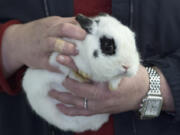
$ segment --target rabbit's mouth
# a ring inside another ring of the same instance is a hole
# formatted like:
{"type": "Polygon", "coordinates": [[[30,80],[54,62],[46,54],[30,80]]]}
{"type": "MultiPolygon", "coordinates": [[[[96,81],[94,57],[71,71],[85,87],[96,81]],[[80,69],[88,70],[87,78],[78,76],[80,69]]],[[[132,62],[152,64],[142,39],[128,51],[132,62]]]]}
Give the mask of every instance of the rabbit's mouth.
{"type": "Polygon", "coordinates": [[[76,19],[79,23],[82,28],[88,33],[90,34],[92,30],[92,27],[93,21],[89,18],[81,14],[78,14],[76,17],[76,19]]]}

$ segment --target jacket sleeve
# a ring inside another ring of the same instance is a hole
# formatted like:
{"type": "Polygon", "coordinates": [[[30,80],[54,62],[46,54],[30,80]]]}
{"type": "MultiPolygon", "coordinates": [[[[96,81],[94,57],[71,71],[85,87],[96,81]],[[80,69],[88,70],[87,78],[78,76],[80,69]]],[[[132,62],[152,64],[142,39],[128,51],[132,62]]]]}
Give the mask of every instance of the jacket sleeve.
{"type": "Polygon", "coordinates": [[[166,79],[169,85],[174,99],[175,107],[175,119],[178,121],[180,121],[180,49],[177,49],[176,52],[174,52],[170,54],[167,56],[163,57],[157,56],[149,58],[145,60],[144,59],[144,64],[147,65],[155,66],[159,68],[162,72],[166,79]]]}
{"type": "MultiPolygon", "coordinates": [[[[10,95],[14,95],[18,93],[21,89],[21,79],[23,75],[24,70],[25,72],[25,67],[23,67],[20,69],[9,78],[7,79],[4,77],[2,63],[2,59],[0,59],[0,88],[0,92],[5,92],[10,95]]],[[[1,47],[2,39],[4,33],[7,28],[11,25],[20,23],[20,22],[16,20],[12,20],[10,21],[9,21],[3,24],[0,24],[0,58],[2,57],[1,51],[1,47]]]]}

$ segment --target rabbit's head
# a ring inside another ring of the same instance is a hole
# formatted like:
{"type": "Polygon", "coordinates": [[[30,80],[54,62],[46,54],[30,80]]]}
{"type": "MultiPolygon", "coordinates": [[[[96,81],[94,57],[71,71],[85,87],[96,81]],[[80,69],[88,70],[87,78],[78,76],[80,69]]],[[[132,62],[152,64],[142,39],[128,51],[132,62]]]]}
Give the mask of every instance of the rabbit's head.
{"type": "Polygon", "coordinates": [[[87,33],[86,39],[83,41],[83,45],[87,46],[86,47],[85,52],[87,56],[88,70],[90,70],[89,74],[90,74],[92,80],[99,81],[109,81],[116,78],[126,76],[131,76],[135,75],[138,69],[140,61],[138,52],[136,48],[135,40],[135,36],[133,32],[126,26],[113,17],[107,14],[103,14],[98,16],[90,18],[83,15],[78,15],[76,18],[80,25],[87,33]]]}

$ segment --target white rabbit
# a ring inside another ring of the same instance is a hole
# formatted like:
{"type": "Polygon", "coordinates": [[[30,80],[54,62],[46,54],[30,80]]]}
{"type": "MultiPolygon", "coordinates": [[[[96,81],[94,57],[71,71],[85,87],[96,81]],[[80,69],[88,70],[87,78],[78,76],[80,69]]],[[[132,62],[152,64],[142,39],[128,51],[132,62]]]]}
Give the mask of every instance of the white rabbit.
{"type": "MultiPolygon", "coordinates": [[[[105,14],[107,15],[101,15],[91,18],[86,17],[82,15],[78,15],[76,18],[82,28],[86,30],[88,34],[85,39],[86,40],[81,41],[70,39],[64,39],[70,41],[76,44],[79,51],[78,55],[72,57],[82,76],[87,77],[94,81],[101,82],[109,82],[110,89],[116,90],[122,77],[127,76],[131,76],[135,75],[138,69],[140,61],[138,53],[136,47],[134,34],[129,28],[125,26],[112,16],[105,14]]],[[[51,124],[63,130],[67,131],[82,132],[88,130],[97,130],[108,120],[109,114],[101,114],[90,116],[67,116],[60,112],[56,107],[57,101],[53,99],[48,96],[48,90],[55,89],[59,91],[69,91],[60,84],[68,76],[74,79],[79,80],[75,75],[73,71],[68,68],[63,66],[56,62],[56,57],[59,53],[54,52],[50,58],[49,61],[51,65],[57,67],[62,70],[65,74],[56,73],[41,69],[33,69],[29,68],[26,72],[23,79],[23,87],[26,94],[29,102],[33,110],[39,115],[51,124]]]]}

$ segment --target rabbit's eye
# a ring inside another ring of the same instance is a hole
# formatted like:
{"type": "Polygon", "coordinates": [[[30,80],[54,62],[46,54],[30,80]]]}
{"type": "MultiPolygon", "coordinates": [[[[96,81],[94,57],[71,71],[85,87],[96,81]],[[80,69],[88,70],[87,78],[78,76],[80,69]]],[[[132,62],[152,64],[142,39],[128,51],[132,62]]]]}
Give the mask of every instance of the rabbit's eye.
{"type": "Polygon", "coordinates": [[[100,38],[100,44],[102,52],[103,53],[106,55],[114,55],[116,52],[116,48],[115,43],[113,38],[108,38],[104,36],[100,38]]]}

